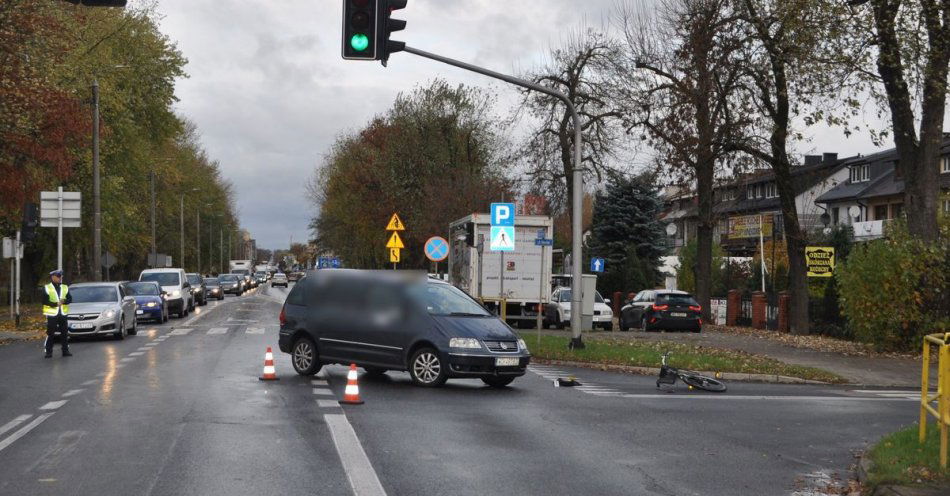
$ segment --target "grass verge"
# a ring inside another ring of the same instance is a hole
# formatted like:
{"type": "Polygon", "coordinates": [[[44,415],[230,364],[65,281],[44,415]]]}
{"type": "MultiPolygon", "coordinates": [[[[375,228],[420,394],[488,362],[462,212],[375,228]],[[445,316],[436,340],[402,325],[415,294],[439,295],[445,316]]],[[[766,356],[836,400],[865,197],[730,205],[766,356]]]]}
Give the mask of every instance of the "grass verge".
{"type": "Polygon", "coordinates": [[[918,425],[915,424],[893,433],[880,440],[868,453],[872,466],[868,474],[869,482],[872,486],[884,484],[909,485],[928,484],[947,484],[950,489],[950,469],[942,471],[939,467],[939,428],[931,422],[928,427],[924,445],[918,442],[918,425]]]}
{"type": "Polygon", "coordinates": [[[568,350],[569,337],[542,335],[539,347],[536,333],[525,332],[521,334],[533,356],[540,359],[571,361],[588,363],[650,367],[660,367],[660,354],[671,351],[670,366],[699,371],[750,373],[781,375],[828,382],[845,382],[843,378],[825,370],[808,367],[791,365],[772,359],[738,351],[717,349],[687,344],[663,341],[635,342],[605,338],[586,340],[584,350],[568,350]]]}

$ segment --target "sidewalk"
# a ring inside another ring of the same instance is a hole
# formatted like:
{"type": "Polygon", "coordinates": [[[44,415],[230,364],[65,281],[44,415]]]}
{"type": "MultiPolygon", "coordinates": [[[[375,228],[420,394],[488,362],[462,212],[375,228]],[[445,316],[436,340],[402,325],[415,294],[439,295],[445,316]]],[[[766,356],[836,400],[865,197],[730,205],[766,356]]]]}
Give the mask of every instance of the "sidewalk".
{"type": "MultiPolygon", "coordinates": [[[[840,375],[853,384],[872,386],[920,388],[921,360],[908,357],[898,357],[876,354],[857,354],[825,351],[793,346],[781,342],[778,336],[769,336],[766,331],[726,332],[713,328],[700,333],[620,332],[584,332],[584,339],[620,339],[634,341],[668,341],[720,349],[736,350],[772,358],[788,364],[819,368],[840,375]]],[[[543,334],[569,336],[571,331],[542,330],[543,334]]],[[[936,378],[936,367],[931,375],[936,378]]],[[[851,343],[839,341],[842,345],[851,343]]]]}

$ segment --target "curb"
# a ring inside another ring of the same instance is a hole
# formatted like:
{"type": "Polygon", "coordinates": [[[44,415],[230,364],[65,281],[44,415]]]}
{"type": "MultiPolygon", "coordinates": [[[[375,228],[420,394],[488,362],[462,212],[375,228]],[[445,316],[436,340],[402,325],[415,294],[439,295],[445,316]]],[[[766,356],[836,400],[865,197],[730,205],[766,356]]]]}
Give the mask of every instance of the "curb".
{"type": "MultiPolygon", "coordinates": [[[[649,375],[656,376],[660,373],[660,368],[607,364],[541,359],[532,357],[532,362],[541,364],[560,365],[610,371],[615,371],[641,375],[649,375]]],[[[738,373],[721,373],[720,377],[726,380],[744,382],[795,384],[830,385],[831,383],[788,376],[768,374],[738,373]]],[[[715,377],[716,372],[704,371],[697,371],[698,373],[715,377]]]]}
{"type": "MultiPolygon", "coordinates": [[[[927,487],[895,486],[894,485],[881,485],[869,490],[865,490],[861,493],[867,496],[941,496],[947,494],[947,488],[927,487]]],[[[863,453],[858,462],[856,469],[856,478],[862,486],[866,486],[869,480],[868,473],[873,468],[873,463],[863,453]]]]}

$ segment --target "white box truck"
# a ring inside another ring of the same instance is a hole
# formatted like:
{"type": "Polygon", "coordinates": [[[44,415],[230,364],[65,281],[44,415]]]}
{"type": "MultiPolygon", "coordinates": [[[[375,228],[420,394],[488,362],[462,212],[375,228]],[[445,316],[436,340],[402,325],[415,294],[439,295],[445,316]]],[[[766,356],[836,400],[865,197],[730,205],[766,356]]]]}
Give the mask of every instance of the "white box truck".
{"type": "Polygon", "coordinates": [[[450,248],[448,260],[449,282],[476,298],[482,298],[488,306],[495,306],[502,297],[506,300],[506,321],[513,325],[535,326],[538,304],[548,302],[551,286],[552,248],[535,245],[540,231],[547,240],[553,238],[553,222],[550,216],[517,216],[515,220],[515,251],[489,251],[490,215],[486,213],[467,216],[450,223],[450,248]],[[479,239],[483,239],[484,245],[480,256],[478,247],[479,239]],[[470,246],[467,239],[470,232],[474,246],[470,246]]]}
{"type": "Polygon", "coordinates": [[[229,260],[229,273],[245,273],[252,274],[252,260],[229,260]],[[241,271],[243,272],[236,272],[241,271]]]}

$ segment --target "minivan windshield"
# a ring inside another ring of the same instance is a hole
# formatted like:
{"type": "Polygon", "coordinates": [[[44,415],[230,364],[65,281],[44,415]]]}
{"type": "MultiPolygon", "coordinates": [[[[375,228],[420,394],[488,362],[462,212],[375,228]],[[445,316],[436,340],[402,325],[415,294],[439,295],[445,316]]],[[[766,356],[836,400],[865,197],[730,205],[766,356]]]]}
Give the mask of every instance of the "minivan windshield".
{"type": "Polygon", "coordinates": [[[412,287],[410,292],[413,299],[425,306],[430,315],[469,316],[492,316],[473,299],[460,290],[448,284],[421,284],[412,287]]]}
{"type": "Polygon", "coordinates": [[[118,294],[115,287],[111,286],[85,286],[72,288],[68,292],[72,295],[72,303],[93,303],[118,302],[118,294]]]}
{"type": "Polygon", "coordinates": [[[154,272],[150,273],[141,274],[140,281],[153,281],[157,282],[162,286],[178,286],[180,282],[178,273],[170,272],[154,272]]]}
{"type": "Polygon", "coordinates": [[[161,291],[159,286],[153,282],[131,282],[125,285],[127,292],[131,295],[139,296],[152,295],[156,296],[160,294],[161,291]]]}

